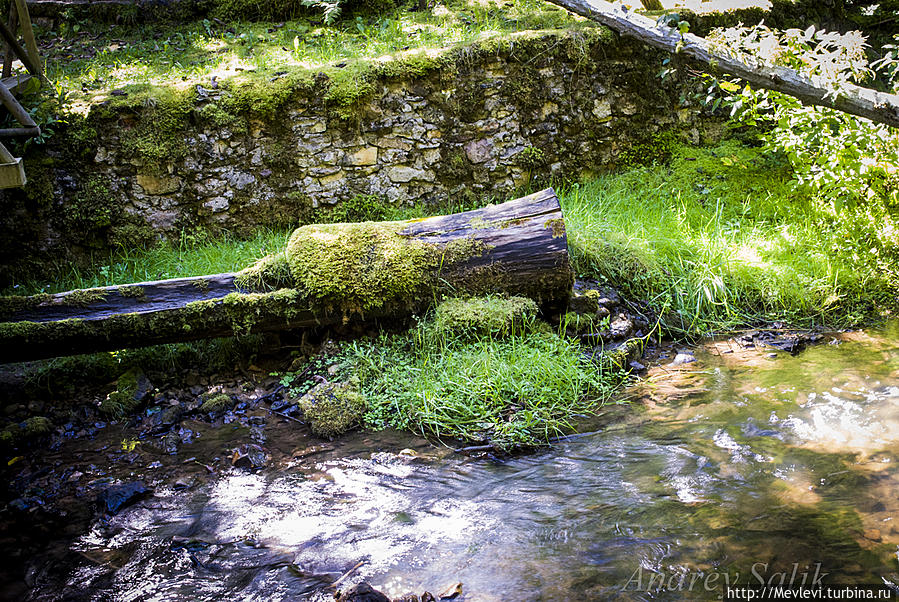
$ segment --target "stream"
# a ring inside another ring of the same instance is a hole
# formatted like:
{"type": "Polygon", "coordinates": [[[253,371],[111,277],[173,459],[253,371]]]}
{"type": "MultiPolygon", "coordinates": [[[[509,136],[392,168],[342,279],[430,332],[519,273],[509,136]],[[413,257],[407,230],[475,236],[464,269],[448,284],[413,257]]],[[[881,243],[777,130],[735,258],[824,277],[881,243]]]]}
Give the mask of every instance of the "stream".
{"type": "MultiPolygon", "coordinates": [[[[391,596],[439,590],[458,581],[464,585],[459,601],[704,599],[721,596],[723,585],[808,578],[831,584],[899,584],[899,321],[882,329],[831,336],[797,355],[737,347],[728,341],[708,342],[695,350],[696,362],[680,366],[658,365],[624,395],[631,403],[605,405],[591,430],[535,453],[507,458],[467,457],[401,433],[356,433],[329,445],[282,444],[284,452],[257,474],[232,468],[192,483],[157,487],[153,495],[111,517],[94,521],[88,531],[59,544],[58,554],[32,561],[30,599],[161,600],[333,600],[329,585],[349,571],[342,587],[364,580],[391,596]]],[[[212,445],[214,437],[199,437],[193,445],[212,445]]],[[[200,455],[185,448],[180,456],[200,455]]]]}

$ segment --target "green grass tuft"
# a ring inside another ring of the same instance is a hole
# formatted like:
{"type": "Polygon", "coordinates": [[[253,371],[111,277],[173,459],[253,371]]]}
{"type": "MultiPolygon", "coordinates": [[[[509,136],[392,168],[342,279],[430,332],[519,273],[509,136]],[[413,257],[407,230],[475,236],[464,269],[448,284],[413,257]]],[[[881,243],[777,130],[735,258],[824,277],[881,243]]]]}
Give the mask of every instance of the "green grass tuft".
{"type": "Polygon", "coordinates": [[[384,335],[375,340],[355,342],[349,349],[361,383],[360,387],[370,406],[365,421],[373,428],[395,427],[438,438],[445,437],[490,444],[501,450],[543,445],[555,437],[571,432],[578,417],[592,413],[608,396],[620,379],[615,373],[603,371],[584,357],[577,343],[549,332],[535,332],[501,339],[485,337],[472,341],[453,339],[434,340],[421,331],[416,335],[384,335]]]}

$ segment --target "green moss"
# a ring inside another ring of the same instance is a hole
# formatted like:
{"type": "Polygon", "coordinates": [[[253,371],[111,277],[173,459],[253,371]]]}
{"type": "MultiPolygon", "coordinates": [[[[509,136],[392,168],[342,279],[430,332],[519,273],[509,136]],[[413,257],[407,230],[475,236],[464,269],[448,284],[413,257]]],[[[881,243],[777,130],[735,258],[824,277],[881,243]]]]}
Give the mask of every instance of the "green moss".
{"type": "Polygon", "coordinates": [[[442,55],[432,56],[425,51],[401,53],[388,61],[376,65],[376,76],[390,79],[401,78],[414,78],[424,76],[434,71],[448,68],[453,69],[452,62],[442,55]]]}
{"type": "Polygon", "coordinates": [[[151,225],[140,216],[124,212],[120,212],[114,217],[112,226],[108,229],[107,238],[109,246],[115,248],[128,249],[141,248],[157,240],[158,234],[151,225]]]}
{"type": "Polygon", "coordinates": [[[81,231],[92,232],[111,225],[113,217],[113,208],[112,198],[108,187],[104,181],[98,177],[90,177],[82,185],[78,191],[67,205],[64,213],[59,216],[71,227],[81,231]]]}
{"type": "Polygon", "coordinates": [[[51,206],[54,198],[54,190],[55,180],[52,165],[52,163],[43,161],[36,161],[26,157],[25,162],[25,168],[27,176],[27,181],[23,190],[27,199],[39,207],[47,208],[51,206]]]}
{"type": "Polygon", "coordinates": [[[212,102],[199,109],[198,116],[202,119],[208,121],[217,128],[226,128],[234,132],[245,132],[247,129],[246,121],[225,109],[220,103],[212,102]]]}
{"type": "Polygon", "coordinates": [[[271,291],[292,286],[293,282],[287,257],[285,252],[281,251],[264,257],[258,260],[251,266],[239,272],[235,278],[235,285],[242,289],[259,292],[271,291]]]}
{"type": "Polygon", "coordinates": [[[51,421],[47,418],[42,416],[35,416],[29,418],[24,422],[23,429],[25,436],[31,438],[45,435],[51,432],[53,426],[51,421]]]}
{"type": "Polygon", "coordinates": [[[530,298],[487,296],[468,299],[455,298],[446,300],[439,304],[435,311],[433,327],[435,333],[466,338],[492,335],[503,337],[528,330],[534,323],[538,309],[536,303],[530,298]]]}
{"type": "Polygon", "coordinates": [[[523,109],[534,110],[547,98],[543,77],[536,68],[526,65],[521,65],[512,70],[503,83],[501,91],[508,98],[519,107],[523,109]]]}
{"type": "Polygon", "coordinates": [[[561,317],[561,323],[565,329],[570,334],[574,334],[597,333],[609,327],[609,316],[601,317],[595,314],[588,314],[573,312],[568,312],[561,317]]]}
{"type": "Polygon", "coordinates": [[[145,296],[145,291],[142,287],[136,286],[120,286],[117,290],[120,296],[128,298],[139,298],[145,296]]]}
{"type": "Polygon", "coordinates": [[[557,238],[564,237],[566,234],[564,220],[563,218],[554,218],[556,219],[551,219],[545,222],[544,228],[550,228],[552,231],[552,237],[557,238]]]}
{"type": "Polygon", "coordinates": [[[472,168],[471,164],[466,155],[462,149],[454,149],[449,151],[445,159],[439,168],[441,176],[451,182],[462,182],[467,181],[471,178],[472,168]]]}
{"type": "Polygon", "coordinates": [[[525,169],[531,171],[544,167],[547,161],[545,152],[539,148],[528,146],[519,153],[515,158],[518,165],[525,169]]]}
{"type": "Polygon", "coordinates": [[[438,267],[441,253],[438,247],[399,235],[408,224],[404,222],[307,225],[295,231],[288,242],[287,257],[294,281],[316,302],[348,312],[362,312],[379,308],[399,300],[405,301],[421,293],[429,282],[430,276],[438,267]]]}
{"type": "Polygon", "coordinates": [[[443,247],[400,234],[410,222],[363,222],[363,223],[306,225],[296,230],[288,242],[286,255],[293,281],[306,297],[312,307],[339,311],[346,314],[376,310],[395,303],[410,304],[418,300],[427,301],[430,292],[439,288],[439,272],[457,263],[484,253],[488,249],[483,242],[466,238],[455,239],[443,247]]]}
{"type": "Polygon", "coordinates": [[[615,164],[620,168],[625,168],[665,164],[670,160],[674,152],[681,143],[679,134],[675,131],[670,131],[659,132],[654,134],[646,140],[633,144],[630,148],[620,153],[615,164]]]}
{"type": "Polygon", "coordinates": [[[92,304],[106,300],[108,295],[108,291],[100,289],[80,289],[71,292],[63,297],[62,302],[63,305],[73,306],[85,308],[92,304]]]}
{"type": "Polygon", "coordinates": [[[253,293],[249,294],[233,293],[226,296],[221,302],[230,321],[231,328],[236,336],[251,334],[260,317],[264,317],[270,320],[274,317],[280,317],[288,322],[301,312],[300,302],[302,298],[297,290],[286,288],[267,293],[253,293]]]}
{"type": "Polygon", "coordinates": [[[0,432],[0,446],[7,448],[12,447],[24,441],[37,439],[48,434],[52,431],[53,425],[51,421],[47,418],[42,416],[29,417],[25,422],[10,424],[0,432]]]}
{"type": "Polygon", "coordinates": [[[52,299],[52,295],[48,294],[40,294],[31,296],[0,296],[0,320],[7,319],[21,312],[32,309],[43,303],[52,299]]]}
{"type": "Polygon", "coordinates": [[[119,376],[116,385],[116,389],[107,395],[106,399],[100,404],[99,409],[101,412],[114,417],[119,417],[124,416],[133,411],[140,402],[139,387],[139,379],[143,377],[141,372],[136,369],[132,369],[119,376]]]}
{"type": "Polygon", "coordinates": [[[341,69],[330,73],[329,78],[329,85],[324,95],[324,99],[328,105],[332,107],[337,115],[342,119],[348,120],[356,116],[362,103],[371,97],[375,90],[374,81],[375,73],[370,62],[360,60],[351,62],[341,69]]]}
{"type": "Polygon", "coordinates": [[[206,413],[217,413],[227,411],[234,407],[235,401],[229,394],[221,393],[206,399],[200,407],[200,411],[206,413]]]}
{"type": "Polygon", "coordinates": [[[233,129],[242,130],[242,122],[237,116],[248,115],[267,121],[273,119],[282,108],[293,98],[302,91],[312,90],[313,80],[311,72],[304,70],[293,70],[285,74],[273,79],[270,73],[248,73],[224,82],[222,87],[227,91],[227,95],[222,98],[217,109],[207,109],[211,118],[227,123],[233,129]]]}
{"type": "Polygon", "coordinates": [[[193,92],[189,90],[178,90],[170,88],[156,88],[140,101],[140,106],[135,106],[136,100],[129,100],[126,106],[136,112],[136,118],[132,120],[124,119],[124,130],[121,135],[122,150],[134,160],[142,164],[150,173],[161,174],[166,172],[166,165],[178,161],[187,154],[187,146],[185,136],[189,117],[194,105],[193,92]]]}
{"type": "Polygon", "coordinates": [[[364,397],[348,383],[333,383],[318,386],[298,400],[313,433],[321,437],[330,438],[340,435],[362,423],[367,405],[364,397]]]}
{"type": "Polygon", "coordinates": [[[342,202],[333,207],[326,215],[327,221],[332,222],[350,222],[379,221],[384,219],[387,215],[387,204],[382,198],[376,195],[356,195],[350,199],[342,202]]]}

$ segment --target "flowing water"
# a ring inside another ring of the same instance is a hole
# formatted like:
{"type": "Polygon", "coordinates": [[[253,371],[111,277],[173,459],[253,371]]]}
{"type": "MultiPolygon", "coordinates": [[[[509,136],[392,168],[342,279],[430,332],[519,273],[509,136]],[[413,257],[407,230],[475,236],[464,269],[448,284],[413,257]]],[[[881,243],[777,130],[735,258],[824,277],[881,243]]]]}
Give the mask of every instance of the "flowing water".
{"type": "Polygon", "coordinates": [[[333,592],[325,587],[356,566],[344,585],[364,579],[391,595],[438,590],[448,583],[462,581],[465,600],[699,599],[720,595],[723,583],[815,579],[834,584],[899,582],[899,323],[884,330],[845,336],[840,344],[821,344],[794,357],[740,350],[723,341],[697,349],[697,362],[676,368],[658,367],[630,393],[631,404],[605,407],[595,432],[557,443],[547,450],[510,459],[468,458],[398,434],[374,433],[347,439],[333,449],[296,455],[257,475],[234,470],[186,491],[159,489],[154,496],[95,526],[70,545],[79,560],[41,574],[33,593],[38,599],[67,594],[86,598],[128,600],[330,600],[333,592]]]}

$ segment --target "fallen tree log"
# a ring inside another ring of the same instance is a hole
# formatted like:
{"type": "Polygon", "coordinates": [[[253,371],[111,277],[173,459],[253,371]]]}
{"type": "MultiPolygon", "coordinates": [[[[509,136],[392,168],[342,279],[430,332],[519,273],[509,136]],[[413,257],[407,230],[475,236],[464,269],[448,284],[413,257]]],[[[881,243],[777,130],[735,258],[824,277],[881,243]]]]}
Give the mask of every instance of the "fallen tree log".
{"type": "Polygon", "coordinates": [[[345,322],[349,320],[407,316],[422,311],[442,296],[499,293],[532,297],[547,311],[564,309],[573,281],[561,208],[553,190],[549,189],[519,199],[459,214],[408,221],[310,225],[295,230],[284,250],[269,256],[242,272],[115,286],[28,297],[0,297],[0,363],[158,344],[345,322]]]}
{"type": "Polygon", "coordinates": [[[820,78],[809,78],[792,69],[776,66],[750,65],[730,55],[712,51],[708,42],[703,38],[689,33],[681,35],[678,29],[660,25],[652,19],[625,9],[621,4],[616,5],[602,0],[548,0],[553,3],[579,15],[598,22],[625,36],[633,37],[655,48],[688,57],[705,66],[708,71],[715,73],[728,73],[740,78],[754,86],[783,93],[794,97],[807,104],[832,108],[899,129],[899,95],[886,93],[852,84],[841,85],[838,95],[820,78]]]}

